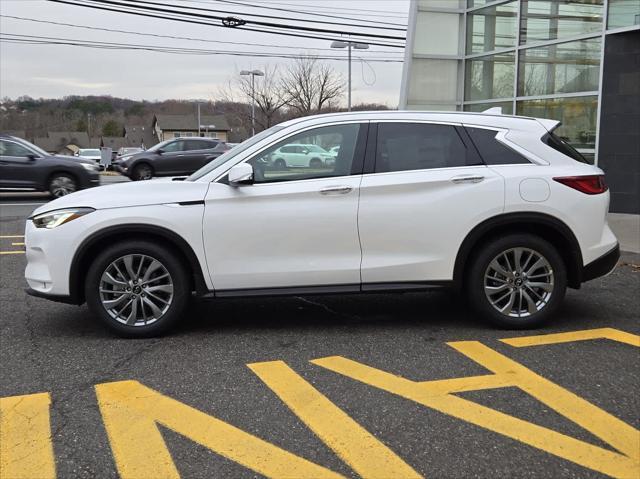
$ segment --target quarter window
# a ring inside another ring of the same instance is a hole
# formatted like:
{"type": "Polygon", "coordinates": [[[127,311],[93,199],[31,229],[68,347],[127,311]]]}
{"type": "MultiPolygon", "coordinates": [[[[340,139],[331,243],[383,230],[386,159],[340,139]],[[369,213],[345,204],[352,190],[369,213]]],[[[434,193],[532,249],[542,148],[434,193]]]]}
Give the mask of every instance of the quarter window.
{"type": "Polygon", "coordinates": [[[288,181],[350,175],[355,158],[360,154],[357,150],[358,139],[361,128],[359,124],[344,124],[317,128],[292,136],[262,152],[248,162],[253,166],[255,183],[262,183],[288,181]],[[329,151],[337,146],[340,148],[337,154],[329,151]]]}
{"type": "Polygon", "coordinates": [[[526,164],[530,163],[526,158],[497,140],[496,137],[497,131],[479,128],[475,128],[467,127],[466,129],[484,161],[488,165],[521,164],[526,164]]]}
{"type": "Polygon", "coordinates": [[[465,166],[479,163],[472,152],[468,152],[465,144],[454,126],[446,125],[411,123],[397,123],[379,123],[378,130],[375,172],[389,172],[465,166]]]}

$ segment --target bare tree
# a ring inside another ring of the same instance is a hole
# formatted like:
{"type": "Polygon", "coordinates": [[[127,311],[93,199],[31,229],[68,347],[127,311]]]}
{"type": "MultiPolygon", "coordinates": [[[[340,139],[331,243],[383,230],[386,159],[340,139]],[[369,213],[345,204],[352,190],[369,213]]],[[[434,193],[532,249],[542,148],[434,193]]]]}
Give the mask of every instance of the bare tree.
{"type": "Polygon", "coordinates": [[[286,92],[286,104],[301,116],[317,113],[330,106],[342,96],[344,91],[344,81],[335,70],[326,64],[319,62],[317,58],[309,57],[300,57],[288,68],[281,80],[282,89],[286,92]]]}

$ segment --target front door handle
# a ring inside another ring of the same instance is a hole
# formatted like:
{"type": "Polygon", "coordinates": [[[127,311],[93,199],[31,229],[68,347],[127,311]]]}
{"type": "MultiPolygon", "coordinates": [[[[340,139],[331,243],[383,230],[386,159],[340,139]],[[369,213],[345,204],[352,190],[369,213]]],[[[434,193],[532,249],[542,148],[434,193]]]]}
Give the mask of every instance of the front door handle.
{"type": "Polygon", "coordinates": [[[458,175],[460,176],[456,176],[452,177],[450,181],[457,184],[466,183],[478,183],[484,180],[485,177],[480,175],[458,175]]]}
{"type": "Polygon", "coordinates": [[[331,187],[327,187],[320,190],[320,194],[325,195],[342,194],[346,194],[352,191],[354,187],[348,186],[329,186],[331,187]]]}

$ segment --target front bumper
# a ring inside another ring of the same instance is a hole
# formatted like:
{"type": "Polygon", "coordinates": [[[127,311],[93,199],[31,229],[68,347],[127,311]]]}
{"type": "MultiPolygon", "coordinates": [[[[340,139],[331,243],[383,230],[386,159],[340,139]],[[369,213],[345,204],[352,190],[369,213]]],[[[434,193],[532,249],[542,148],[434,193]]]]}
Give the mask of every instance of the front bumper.
{"type": "Polygon", "coordinates": [[[52,301],[61,303],[78,305],[82,303],[78,299],[73,297],[69,295],[57,295],[45,293],[34,289],[28,286],[25,290],[27,294],[35,297],[42,298],[52,301]]]}
{"type": "Polygon", "coordinates": [[[616,243],[615,247],[595,260],[583,267],[582,276],[582,283],[608,274],[614,270],[620,257],[619,243],[616,243]]]}

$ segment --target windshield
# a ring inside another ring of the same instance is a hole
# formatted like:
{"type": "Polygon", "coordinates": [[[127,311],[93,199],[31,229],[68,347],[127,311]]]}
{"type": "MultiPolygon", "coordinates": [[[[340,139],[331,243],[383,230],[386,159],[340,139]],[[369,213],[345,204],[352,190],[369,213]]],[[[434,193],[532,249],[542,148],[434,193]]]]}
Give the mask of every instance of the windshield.
{"type": "Polygon", "coordinates": [[[327,153],[327,151],[321,147],[317,145],[309,144],[311,145],[304,145],[308,148],[307,149],[313,152],[327,153]]]}
{"type": "Polygon", "coordinates": [[[168,144],[175,140],[176,139],[169,139],[171,140],[166,140],[155,145],[148,149],[147,151],[152,152],[154,152],[164,147],[168,144]]]}
{"type": "Polygon", "coordinates": [[[263,139],[284,128],[285,127],[277,125],[263,131],[241,143],[226,152],[217,158],[207,164],[187,178],[186,181],[195,181],[222,165],[236,156],[254,145],[263,139]]]}
{"type": "Polygon", "coordinates": [[[100,150],[96,149],[80,149],[79,151],[79,155],[82,156],[100,156],[101,154],[100,150]]]}

